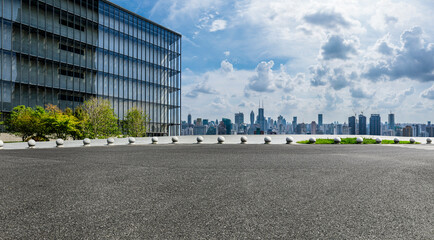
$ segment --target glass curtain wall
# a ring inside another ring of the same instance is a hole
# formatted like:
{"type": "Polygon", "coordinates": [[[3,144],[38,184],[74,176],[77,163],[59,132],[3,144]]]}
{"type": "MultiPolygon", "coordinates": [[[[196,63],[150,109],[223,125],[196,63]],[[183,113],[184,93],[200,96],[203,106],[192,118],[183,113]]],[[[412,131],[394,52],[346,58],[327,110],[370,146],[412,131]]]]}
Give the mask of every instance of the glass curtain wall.
{"type": "Polygon", "coordinates": [[[137,108],[146,112],[150,118],[149,135],[179,135],[181,110],[180,106],[181,98],[181,36],[178,34],[105,1],[85,0],[0,0],[0,29],[1,33],[0,70],[1,82],[0,87],[1,111],[7,114],[17,105],[25,105],[33,107],[37,105],[43,106],[49,103],[55,104],[62,108],[75,108],[91,97],[101,97],[110,101],[119,119],[123,119],[128,109],[137,108]]]}

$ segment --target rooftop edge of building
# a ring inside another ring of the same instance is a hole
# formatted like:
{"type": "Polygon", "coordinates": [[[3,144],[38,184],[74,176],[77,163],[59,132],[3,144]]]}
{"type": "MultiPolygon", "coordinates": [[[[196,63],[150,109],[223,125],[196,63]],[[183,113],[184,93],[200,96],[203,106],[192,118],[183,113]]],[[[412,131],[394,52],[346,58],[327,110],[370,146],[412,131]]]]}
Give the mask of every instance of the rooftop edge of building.
{"type": "Polygon", "coordinates": [[[179,33],[166,27],[162,26],[162,25],[157,23],[142,16],[129,10],[118,5],[110,1],[106,0],[99,0],[101,1],[119,9],[125,12],[141,19],[155,25],[168,31],[177,35],[181,38],[182,38],[182,34],[179,33]]]}

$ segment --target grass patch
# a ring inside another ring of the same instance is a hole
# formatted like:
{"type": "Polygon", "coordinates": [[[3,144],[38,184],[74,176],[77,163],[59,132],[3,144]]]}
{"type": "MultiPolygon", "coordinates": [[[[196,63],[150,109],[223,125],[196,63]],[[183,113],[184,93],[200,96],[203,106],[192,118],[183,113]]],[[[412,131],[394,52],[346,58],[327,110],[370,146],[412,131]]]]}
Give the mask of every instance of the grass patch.
{"type": "MultiPolygon", "coordinates": [[[[342,138],[341,140],[341,144],[357,144],[356,138],[342,138]]],[[[317,139],[315,144],[334,144],[334,139],[317,139]]],[[[377,144],[375,139],[368,138],[364,138],[362,144],[377,144]]],[[[394,144],[394,141],[392,140],[382,140],[381,144],[394,144]]],[[[308,141],[310,140],[305,140],[303,141],[299,141],[296,143],[303,144],[313,144],[308,141]]],[[[411,144],[410,141],[400,141],[399,144],[411,144]]],[[[420,142],[416,142],[415,144],[420,144],[420,142]]]]}

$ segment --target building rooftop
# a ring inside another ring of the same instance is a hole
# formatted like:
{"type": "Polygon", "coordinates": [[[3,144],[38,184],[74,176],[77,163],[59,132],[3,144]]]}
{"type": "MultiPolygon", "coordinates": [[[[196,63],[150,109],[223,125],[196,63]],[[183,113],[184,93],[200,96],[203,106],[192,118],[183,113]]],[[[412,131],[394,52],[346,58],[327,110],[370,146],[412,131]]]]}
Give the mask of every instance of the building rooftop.
{"type": "Polygon", "coordinates": [[[161,28],[177,35],[180,37],[182,37],[183,36],[179,33],[175,31],[161,25],[142,16],[129,10],[122,7],[109,1],[105,0],[99,0],[101,1],[119,9],[132,15],[139,18],[140,19],[148,22],[157,26],[161,28]]]}

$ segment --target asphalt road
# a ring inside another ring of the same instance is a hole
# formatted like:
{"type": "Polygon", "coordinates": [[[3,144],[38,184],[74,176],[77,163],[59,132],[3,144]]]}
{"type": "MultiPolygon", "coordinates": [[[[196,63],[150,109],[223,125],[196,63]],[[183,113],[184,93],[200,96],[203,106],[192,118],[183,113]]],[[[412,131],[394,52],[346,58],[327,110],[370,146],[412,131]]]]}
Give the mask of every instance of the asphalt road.
{"type": "Polygon", "coordinates": [[[0,151],[0,239],[215,239],[268,238],[303,239],[434,239],[434,160],[433,151],[372,145],[315,145],[299,146],[277,145],[190,145],[124,146],[0,151]]]}

